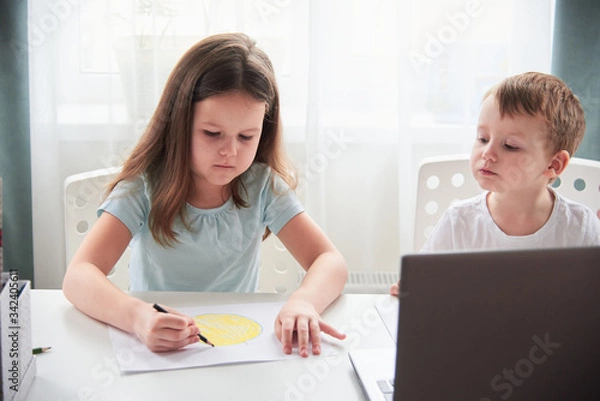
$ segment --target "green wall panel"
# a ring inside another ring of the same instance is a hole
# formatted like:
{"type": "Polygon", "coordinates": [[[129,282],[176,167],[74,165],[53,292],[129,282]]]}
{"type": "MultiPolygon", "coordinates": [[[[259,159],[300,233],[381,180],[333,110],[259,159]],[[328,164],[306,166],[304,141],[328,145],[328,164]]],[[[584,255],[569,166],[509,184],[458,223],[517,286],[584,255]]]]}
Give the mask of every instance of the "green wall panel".
{"type": "Polygon", "coordinates": [[[18,270],[20,278],[33,280],[33,256],[31,198],[30,130],[29,108],[28,61],[26,52],[18,52],[15,45],[27,43],[27,0],[0,0],[0,175],[3,181],[3,229],[2,240],[4,257],[3,271],[18,270]]]}

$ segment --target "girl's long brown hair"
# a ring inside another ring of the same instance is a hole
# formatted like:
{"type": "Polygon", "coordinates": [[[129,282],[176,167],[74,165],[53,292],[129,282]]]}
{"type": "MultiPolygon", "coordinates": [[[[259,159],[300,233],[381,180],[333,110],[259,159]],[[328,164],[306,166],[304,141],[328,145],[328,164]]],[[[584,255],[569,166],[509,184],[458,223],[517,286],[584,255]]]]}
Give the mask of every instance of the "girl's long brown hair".
{"type": "MultiPolygon", "coordinates": [[[[214,95],[238,89],[261,101],[265,101],[267,106],[260,140],[254,161],[264,163],[287,182],[293,190],[297,184],[293,168],[283,150],[279,95],[273,68],[268,56],[246,35],[239,33],[213,35],[202,40],[189,49],[178,62],[168,79],[156,110],[147,128],[125,163],[119,175],[109,186],[109,191],[113,190],[120,181],[132,180],[144,174],[150,187],[150,211],[148,219],[149,228],[155,240],[163,246],[172,246],[177,240],[172,228],[177,214],[187,227],[185,209],[188,191],[192,183],[190,164],[190,149],[193,120],[193,107],[195,103],[214,95]]],[[[243,185],[238,176],[229,186],[236,207],[247,207],[249,200],[245,199],[243,185]]]]}

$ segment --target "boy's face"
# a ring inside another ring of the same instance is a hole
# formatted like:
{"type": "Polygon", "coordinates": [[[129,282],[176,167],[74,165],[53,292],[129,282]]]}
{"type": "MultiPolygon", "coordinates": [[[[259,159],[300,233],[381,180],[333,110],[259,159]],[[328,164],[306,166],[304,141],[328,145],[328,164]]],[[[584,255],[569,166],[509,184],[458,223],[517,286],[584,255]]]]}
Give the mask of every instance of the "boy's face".
{"type": "Polygon", "coordinates": [[[471,155],[471,170],[474,177],[482,189],[498,193],[519,192],[525,193],[544,189],[548,184],[553,172],[550,168],[553,156],[548,149],[547,129],[545,121],[540,117],[527,115],[507,116],[501,117],[495,96],[490,95],[483,101],[477,127],[477,134],[471,155]]]}

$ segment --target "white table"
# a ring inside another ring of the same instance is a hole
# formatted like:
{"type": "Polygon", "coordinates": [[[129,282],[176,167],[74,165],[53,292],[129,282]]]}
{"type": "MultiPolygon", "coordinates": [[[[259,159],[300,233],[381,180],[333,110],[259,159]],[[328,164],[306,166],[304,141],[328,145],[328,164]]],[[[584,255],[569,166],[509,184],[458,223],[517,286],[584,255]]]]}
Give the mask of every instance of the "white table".
{"type": "MultiPolygon", "coordinates": [[[[335,356],[266,362],[237,364],[132,374],[120,374],[106,325],[81,313],[67,301],[60,290],[32,290],[32,343],[34,347],[52,346],[51,351],[37,356],[37,374],[32,387],[27,394],[26,400],[55,401],[182,400],[186,399],[283,401],[294,400],[365,400],[346,351],[353,348],[367,348],[396,347],[375,308],[376,303],[388,308],[394,300],[389,295],[343,294],[323,315],[324,319],[349,336],[344,342],[345,351],[335,356]]],[[[132,295],[150,302],[156,302],[176,308],[181,307],[235,303],[284,301],[286,296],[275,294],[196,293],[157,293],[136,293],[132,295]]]]}

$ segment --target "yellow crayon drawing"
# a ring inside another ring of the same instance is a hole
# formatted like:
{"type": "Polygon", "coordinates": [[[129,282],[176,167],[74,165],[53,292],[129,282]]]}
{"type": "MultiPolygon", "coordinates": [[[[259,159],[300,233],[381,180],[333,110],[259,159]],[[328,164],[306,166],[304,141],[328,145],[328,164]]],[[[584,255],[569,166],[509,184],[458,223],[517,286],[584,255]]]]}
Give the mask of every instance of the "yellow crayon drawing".
{"type": "Polygon", "coordinates": [[[194,320],[201,333],[207,338],[216,346],[225,346],[238,344],[246,342],[260,335],[262,331],[262,326],[257,322],[246,317],[233,314],[202,314],[194,317],[194,320]]]}

